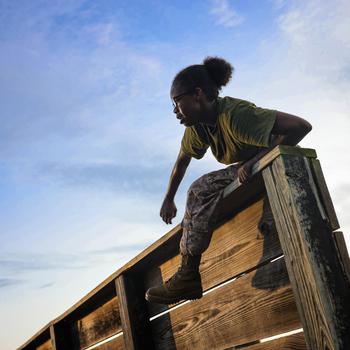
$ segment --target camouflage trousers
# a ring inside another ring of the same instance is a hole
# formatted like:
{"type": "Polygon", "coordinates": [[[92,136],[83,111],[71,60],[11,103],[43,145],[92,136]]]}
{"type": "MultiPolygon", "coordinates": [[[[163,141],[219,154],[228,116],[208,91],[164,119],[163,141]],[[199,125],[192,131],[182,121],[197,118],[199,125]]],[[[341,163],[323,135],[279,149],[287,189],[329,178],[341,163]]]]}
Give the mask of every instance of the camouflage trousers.
{"type": "Polygon", "coordinates": [[[184,217],[181,223],[183,231],[180,243],[180,250],[181,254],[198,255],[203,253],[209,245],[213,231],[212,226],[215,221],[215,209],[222,198],[225,187],[234,181],[238,175],[238,165],[234,164],[222,169],[211,172],[202,176],[192,183],[187,193],[187,199],[184,217]]]}

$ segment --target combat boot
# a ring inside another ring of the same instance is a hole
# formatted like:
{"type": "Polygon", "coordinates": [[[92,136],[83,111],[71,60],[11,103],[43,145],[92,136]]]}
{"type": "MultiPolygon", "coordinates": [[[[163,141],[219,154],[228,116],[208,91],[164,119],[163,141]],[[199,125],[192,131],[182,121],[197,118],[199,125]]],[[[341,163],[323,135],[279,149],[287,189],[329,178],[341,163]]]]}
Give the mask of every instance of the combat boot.
{"type": "Polygon", "coordinates": [[[171,278],[164,282],[161,286],[153,287],[147,290],[145,297],[149,302],[164,304],[173,304],[183,300],[192,300],[202,298],[203,292],[201,282],[201,277],[199,271],[199,267],[201,255],[192,256],[190,255],[182,255],[182,260],[181,265],[176,273],[171,278]]]}

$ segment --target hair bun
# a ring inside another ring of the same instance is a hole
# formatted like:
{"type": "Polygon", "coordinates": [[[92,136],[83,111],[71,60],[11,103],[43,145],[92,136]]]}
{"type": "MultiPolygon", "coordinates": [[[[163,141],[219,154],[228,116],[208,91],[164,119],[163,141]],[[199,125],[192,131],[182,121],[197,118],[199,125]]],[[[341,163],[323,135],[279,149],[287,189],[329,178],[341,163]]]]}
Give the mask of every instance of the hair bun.
{"type": "Polygon", "coordinates": [[[203,62],[203,64],[205,67],[209,75],[213,82],[217,85],[218,89],[219,89],[227,84],[231,78],[233,73],[234,68],[233,67],[230,63],[223,59],[218,57],[206,57],[203,62]]]}

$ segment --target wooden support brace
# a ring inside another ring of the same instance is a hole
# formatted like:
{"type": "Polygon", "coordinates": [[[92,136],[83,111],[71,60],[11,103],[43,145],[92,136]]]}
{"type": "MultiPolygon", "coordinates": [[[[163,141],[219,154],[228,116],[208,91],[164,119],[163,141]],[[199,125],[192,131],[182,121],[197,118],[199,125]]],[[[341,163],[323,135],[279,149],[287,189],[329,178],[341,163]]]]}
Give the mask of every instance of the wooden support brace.
{"type": "Polygon", "coordinates": [[[346,277],[350,284],[350,260],[345,241],[343,233],[339,231],[335,231],[337,232],[333,232],[333,235],[336,245],[338,256],[342,264],[343,270],[346,277]]]}
{"type": "Polygon", "coordinates": [[[131,350],[149,350],[154,349],[152,334],[148,311],[146,305],[144,286],[142,275],[130,272],[126,272],[118,277],[115,282],[119,305],[121,319],[124,339],[126,349],[131,350]]]}
{"type": "Polygon", "coordinates": [[[50,327],[50,334],[51,342],[52,350],[58,350],[56,346],[56,339],[55,332],[53,324],[51,324],[50,327]]]}
{"type": "Polygon", "coordinates": [[[292,286],[298,310],[303,326],[306,341],[309,349],[314,350],[328,349],[333,350],[343,350],[350,349],[350,283],[345,279],[332,235],[331,227],[324,217],[313,184],[315,182],[310,171],[308,158],[296,155],[280,155],[263,172],[263,177],[274,217],[289,276],[292,286]]]}

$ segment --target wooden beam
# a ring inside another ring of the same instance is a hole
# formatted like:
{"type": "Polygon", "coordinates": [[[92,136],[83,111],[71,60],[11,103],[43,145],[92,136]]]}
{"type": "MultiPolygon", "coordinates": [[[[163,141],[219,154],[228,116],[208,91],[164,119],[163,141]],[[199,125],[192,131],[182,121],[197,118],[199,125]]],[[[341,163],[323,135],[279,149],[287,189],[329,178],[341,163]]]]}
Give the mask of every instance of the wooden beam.
{"type": "Polygon", "coordinates": [[[340,226],[338,221],[332,201],[322,170],[319,159],[310,159],[310,163],[313,174],[314,179],[317,186],[322,203],[324,207],[330,224],[333,231],[339,229],[340,226]]]}
{"type": "Polygon", "coordinates": [[[341,232],[335,231],[337,232],[333,232],[333,235],[336,245],[338,256],[342,264],[344,274],[349,282],[350,284],[350,260],[345,241],[344,237],[342,232],[341,232]]]}
{"type": "Polygon", "coordinates": [[[115,281],[119,304],[120,314],[124,338],[125,348],[129,350],[150,350],[154,348],[150,322],[145,297],[144,299],[145,290],[142,277],[132,273],[126,273],[119,276],[115,281]]]}
{"type": "Polygon", "coordinates": [[[289,276],[309,349],[313,350],[330,349],[350,349],[350,284],[344,277],[332,235],[330,226],[324,221],[312,184],[315,180],[310,177],[310,166],[307,158],[295,155],[280,155],[271,165],[263,171],[264,180],[275,220],[282,249],[284,253],[289,276]]]}
{"type": "Polygon", "coordinates": [[[56,337],[54,327],[51,323],[50,328],[50,338],[51,340],[52,350],[58,350],[56,346],[56,337]]]}

